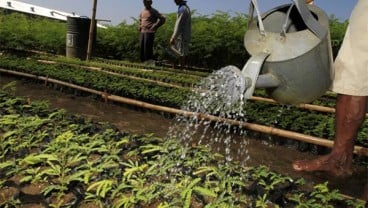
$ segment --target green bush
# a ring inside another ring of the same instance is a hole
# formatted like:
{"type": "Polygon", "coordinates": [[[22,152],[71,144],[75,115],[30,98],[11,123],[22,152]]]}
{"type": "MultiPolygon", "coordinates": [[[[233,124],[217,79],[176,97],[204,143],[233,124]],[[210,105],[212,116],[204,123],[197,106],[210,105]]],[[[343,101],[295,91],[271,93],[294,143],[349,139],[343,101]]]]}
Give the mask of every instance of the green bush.
{"type": "MultiPolygon", "coordinates": [[[[224,12],[217,12],[211,15],[200,15],[194,9],[192,17],[192,38],[189,57],[190,64],[194,66],[211,68],[215,70],[227,65],[235,65],[241,68],[249,56],[244,48],[243,39],[247,24],[247,16],[244,14],[231,15],[224,12]]],[[[0,14],[0,42],[1,47],[26,49],[46,51],[58,54],[65,54],[66,28],[66,23],[58,21],[46,19],[39,17],[34,17],[16,13],[6,14],[4,12],[0,14]]],[[[107,29],[97,28],[96,44],[94,47],[94,56],[104,58],[135,61],[139,60],[139,33],[137,20],[130,24],[123,22],[116,26],[108,26],[107,29]]],[[[175,13],[166,14],[167,18],[166,23],[157,31],[154,44],[155,54],[158,60],[168,60],[175,61],[162,49],[169,46],[169,41],[175,23],[176,15],[175,13]]],[[[341,23],[333,16],[331,16],[331,38],[334,56],[336,54],[342,42],[347,25],[347,21],[341,23]]]]}

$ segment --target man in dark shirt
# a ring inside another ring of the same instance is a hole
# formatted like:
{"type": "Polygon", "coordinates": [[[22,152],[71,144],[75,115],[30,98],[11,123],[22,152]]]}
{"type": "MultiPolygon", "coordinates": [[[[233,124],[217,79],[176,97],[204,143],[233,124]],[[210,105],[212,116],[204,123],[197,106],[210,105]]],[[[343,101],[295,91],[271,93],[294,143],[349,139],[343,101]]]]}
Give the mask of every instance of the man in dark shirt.
{"type": "Polygon", "coordinates": [[[141,48],[140,53],[140,58],[142,62],[148,61],[153,59],[153,48],[154,36],[157,29],[165,23],[165,17],[152,7],[152,0],[143,0],[144,7],[145,7],[141,12],[139,17],[140,25],[139,29],[140,31],[140,44],[141,48]]]}

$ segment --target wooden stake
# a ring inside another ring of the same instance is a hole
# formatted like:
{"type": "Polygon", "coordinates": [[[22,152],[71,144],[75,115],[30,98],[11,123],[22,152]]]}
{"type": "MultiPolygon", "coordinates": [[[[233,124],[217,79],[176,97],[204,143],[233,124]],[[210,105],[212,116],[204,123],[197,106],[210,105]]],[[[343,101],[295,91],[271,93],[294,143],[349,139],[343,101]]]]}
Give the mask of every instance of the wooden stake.
{"type": "Polygon", "coordinates": [[[88,43],[87,53],[86,60],[89,61],[91,57],[93,41],[94,40],[93,36],[94,37],[95,24],[96,20],[95,21],[96,14],[97,0],[93,0],[93,7],[92,16],[90,24],[89,36],[88,43]]]}

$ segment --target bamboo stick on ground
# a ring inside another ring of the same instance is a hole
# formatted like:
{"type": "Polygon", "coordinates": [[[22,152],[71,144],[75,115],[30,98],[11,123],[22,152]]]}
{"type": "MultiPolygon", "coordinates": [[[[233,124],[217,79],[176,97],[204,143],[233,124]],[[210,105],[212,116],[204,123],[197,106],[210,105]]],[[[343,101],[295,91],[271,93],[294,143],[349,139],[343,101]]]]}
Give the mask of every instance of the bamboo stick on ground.
{"type": "MultiPolygon", "coordinates": [[[[321,106],[309,104],[300,104],[295,106],[304,109],[313,110],[321,112],[330,113],[335,113],[335,109],[330,107],[321,106]]],[[[267,102],[271,103],[278,104],[277,101],[274,100],[269,98],[266,98],[254,96],[251,99],[251,100],[267,102]]],[[[366,113],[366,118],[368,118],[368,113],[366,113]]]]}

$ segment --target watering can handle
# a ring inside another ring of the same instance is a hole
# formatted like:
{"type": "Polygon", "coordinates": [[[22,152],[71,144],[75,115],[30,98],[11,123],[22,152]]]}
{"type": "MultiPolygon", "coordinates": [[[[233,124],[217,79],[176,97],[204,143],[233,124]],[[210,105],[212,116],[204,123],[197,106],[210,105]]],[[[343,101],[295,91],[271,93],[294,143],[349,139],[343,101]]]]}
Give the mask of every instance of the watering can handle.
{"type": "MultiPolygon", "coordinates": [[[[313,16],[309,9],[308,9],[307,5],[304,0],[291,0],[295,3],[291,6],[295,5],[303,20],[306,25],[311,32],[313,33],[321,40],[326,36],[327,30],[323,27],[319,23],[313,16]]],[[[266,35],[265,31],[260,11],[258,5],[257,0],[252,0],[250,1],[249,12],[249,22],[253,21],[253,14],[255,9],[258,21],[260,32],[262,35],[266,35]]],[[[249,23],[247,24],[250,25],[249,23]]]]}
{"type": "Polygon", "coordinates": [[[250,17],[249,22],[252,22],[253,18],[254,9],[255,11],[256,9],[256,13],[259,24],[260,33],[261,35],[265,35],[266,34],[265,31],[261,15],[261,12],[260,12],[257,0],[251,0],[250,2],[249,11],[250,17]]]}
{"type": "Polygon", "coordinates": [[[305,0],[293,0],[293,1],[301,16],[304,22],[310,31],[311,31],[321,40],[324,38],[327,32],[327,30],[314,18],[312,14],[308,8],[306,2],[305,4],[305,0]]]}

